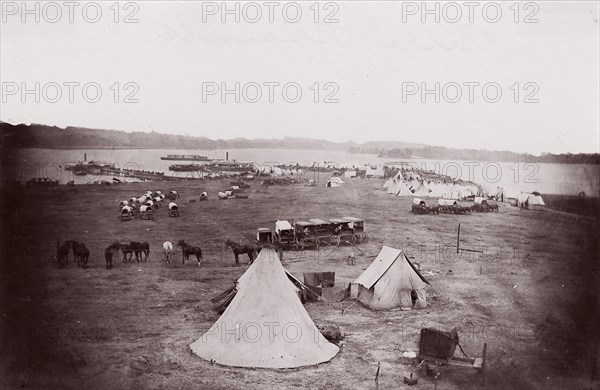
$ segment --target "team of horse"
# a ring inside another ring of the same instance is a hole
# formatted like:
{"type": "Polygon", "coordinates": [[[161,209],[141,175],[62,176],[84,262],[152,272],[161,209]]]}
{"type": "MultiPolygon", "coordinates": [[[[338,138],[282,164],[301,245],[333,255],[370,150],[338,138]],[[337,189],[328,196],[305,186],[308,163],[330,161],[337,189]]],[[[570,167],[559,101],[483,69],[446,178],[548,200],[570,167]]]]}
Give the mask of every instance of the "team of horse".
{"type": "Polygon", "coordinates": [[[60,244],[59,240],[57,240],[57,261],[59,266],[63,267],[69,264],[69,252],[71,251],[73,254],[73,258],[77,265],[77,267],[87,268],[90,253],[89,250],[84,243],[72,240],[68,240],[60,244]]]}

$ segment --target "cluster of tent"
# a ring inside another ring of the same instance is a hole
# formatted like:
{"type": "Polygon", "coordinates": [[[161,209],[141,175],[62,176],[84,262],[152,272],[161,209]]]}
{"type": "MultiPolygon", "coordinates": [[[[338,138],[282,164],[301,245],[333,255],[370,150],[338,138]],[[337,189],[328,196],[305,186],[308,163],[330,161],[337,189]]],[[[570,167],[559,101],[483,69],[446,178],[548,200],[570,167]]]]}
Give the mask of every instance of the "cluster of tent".
{"type": "Polygon", "coordinates": [[[516,189],[508,187],[497,187],[496,189],[488,194],[488,198],[490,198],[516,206],[533,210],[545,208],[545,203],[541,195],[536,192],[528,193],[522,192],[516,189]]]}
{"type": "Polygon", "coordinates": [[[471,196],[483,196],[483,190],[481,186],[473,184],[466,185],[462,185],[454,183],[444,183],[431,180],[421,180],[419,175],[411,175],[410,177],[404,178],[399,174],[385,181],[383,188],[390,194],[398,196],[433,197],[451,199],[462,199],[471,196]]]}
{"type": "MultiPolygon", "coordinates": [[[[227,366],[261,368],[291,368],[314,365],[331,360],[339,351],[339,347],[331,343],[323,336],[306,311],[299,297],[299,290],[294,282],[299,282],[284,269],[276,251],[270,248],[263,248],[252,264],[237,282],[237,291],[221,316],[204,335],[189,346],[193,353],[208,361],[227,366]]],[[[351,298],[356,298],[368,307],[375,309],[386,309],[400,306],[420,308],[426,307],[426,286],[430,284],[418,271],[401,250],[384,246],[375,260],[350,286],[351,298]]]]}

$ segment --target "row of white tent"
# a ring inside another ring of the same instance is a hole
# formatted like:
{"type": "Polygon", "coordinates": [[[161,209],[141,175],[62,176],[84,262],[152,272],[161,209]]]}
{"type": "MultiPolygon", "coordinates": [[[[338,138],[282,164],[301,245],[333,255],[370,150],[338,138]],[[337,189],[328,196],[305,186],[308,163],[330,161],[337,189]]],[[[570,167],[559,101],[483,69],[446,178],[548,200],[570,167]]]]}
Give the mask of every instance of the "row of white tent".
{"type": "MultiPolygon", "coordinates": [[[[348,170],[344,173],[344,177],[348,178],[357,177],[357,170],[366,170],[365,176],[369,177],[384,177],[385,171],[383,165],[353,164],[350,163],[346,164],[323,163],[320,167],[332,169],[344,169],[348,170]]],[[[255,164],[254,167],[257,172],[265,174],[269,174],[277,176],[298,176],[304,174],[306,170],[295,167],[297,166],[284,167],[268,165],[261,165],[255,164]]]]}
{"type": "MultiPolygon", "coordinates": [[[[484,193],[482,187],[474,184],[468,185],[462,185],[450,183],[437,183],[430,181],[420,181],[414,178],[411,180],[406,180],[395,178],[390,178],[382,186],[388,193],[397,196],[432,197],[450,199],[463,199],[470,196],[483,197],[484,193]]],[[[527,193],[519,191],[513,188],[501,187],[497,187],[497,189],[487,194],[487,198],[492,198],[516,206],[532,209],[540,209],[545,207],[545,203],[541,195],[534,193],[527,193]]]]}
{"type": "Polygon", "coordinates": [[[388,191],[386,193],[398,196],[433,197],[451,199],[462,199],[471,196],[483,196],[483,189],[477,185],[463,185],[448,183],[436,183],[432,181],[419,181],[415,179],[411,181],[400,180],[392,178],[387,180],[382,187],[388,191]]]}
{"type": "Polygon", "coordinates": [[[496,189],[488,194],[488,197],[516,206],[532,209],[541,209],[545,207],[545,203],[542,196],[537,193],[530,193],[522,192],[514,188],[508,187],[497,187],[496,189]]]}

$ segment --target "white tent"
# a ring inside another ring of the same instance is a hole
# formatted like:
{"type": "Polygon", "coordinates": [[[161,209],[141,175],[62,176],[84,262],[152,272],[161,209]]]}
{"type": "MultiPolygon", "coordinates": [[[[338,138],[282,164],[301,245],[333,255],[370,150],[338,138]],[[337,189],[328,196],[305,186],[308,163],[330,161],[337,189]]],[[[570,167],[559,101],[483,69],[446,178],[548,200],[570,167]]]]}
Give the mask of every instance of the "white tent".
{"type": "Polygon", "coordinates": [[[401,184],[399,182],[393,181],[391,185],[388,187],[387,192],[389,194],[397,195],[401,188],[401,184]]]}
{"type": "Polygon", "coordinates": [[[353,178],[357,176],[357,171],[353,170],[351,171],[347,171],[344,173],[344,177],[347,178],[353,178]]]}
{"type": "Polygon", "coordinates": [[[425,197],[429,197],[429,191],[426,186],[422,183],[415,191],[413,194],[413,196],[425,197]]]}
{"type": "Polygon", "coordinates": [[[405,182],[400,182],[399,185],[399,189],[396,195],[399,196],[411,196],[412,194],[412,193],[405,182]]]}
{"type": "Polygon", "coordinates": [[[526,203],[526,207],[529,209],[537,210],[546,208],[545,207],[545,203],[541,195],[537,195],[531,194],[527,199],[526,203]]]}
{"type": "Polygon", "coordinates": [[[529,209],[544,209],[545,203],[541,196],[528,193],[520,193],[517,197],[517,205],[529,209]]]}
{"type": "Polygon", "coordinates": [[[448,199],[450,199],[452,195],[453,187],[453,185],[449,183],[444,183],[446,184],[440,184],[440,192],[442,197],[448,199]]]}
{"type": "Polygon", "coordinates": [[[395,180],[392,178],[390,178],[386,180],[383,185],[383,189],[387,189],[395,183],[395,180]]]}
{"type": "Polygon", "coordinates": [[[345,183],[338,177],[333,177],[329,179],[326,184],[326,187],[340,187],[340,186],[345,183]]]}
{"type": "Polygon", "coordinates": [[[377,166],[367,166],[367,168],[365,176],[370,177],[383,177],[385,172],[383,166],[379,165],[377,166]]]}
{"type": "Polygon", "coordinates": [[[407,184],[410,190],[414,192],[415,191],[419,188],[420,184],[420,183],[418,180],[414,179],[410,181],[407,184]]]}
{"type": "Polygon", "coordinates": [[[444,188],[443,184],[438,184],[430,184],[430,190],[429,197],[442,197],[443,195],[443,188],[444,188]]]}
{"type": "Polygon", "coordinates": [[[525,203],[530,194],[522,192],[517,195],[517,206],[522,207],[526,206],[525,205],[525,203]]]}
{"type": "Polygon", "coordinates": [[[351,294],[368,307],[375,309],[386,309],[397,307],[413,308],[411,293],[416,294],[415,308],[426,308],[426,295],[425,288],[429,283],[413,266],[401,250],[384,246],[375,260],[351,285],[351,294]]]}
{"type": "Polygon", "coordinates": [[[330,360],[338,353],[339,348],[325,339],[319,331],[295,294],[276,252],[269,248],[263,248],[254,263],[240,279],[237,293],[223,314],[203,336],[190,345],[191,350],[203,359],[227,366],[258,368],[292,368],[319,364],[330,360]]]}
{"type": "Polygon", "coordinates": [[[463,198],[463,194],[461,186],[457,184],[454,184],[452,187],[451,193],[450,195],[450,199],[459,199],[463,198]]]}

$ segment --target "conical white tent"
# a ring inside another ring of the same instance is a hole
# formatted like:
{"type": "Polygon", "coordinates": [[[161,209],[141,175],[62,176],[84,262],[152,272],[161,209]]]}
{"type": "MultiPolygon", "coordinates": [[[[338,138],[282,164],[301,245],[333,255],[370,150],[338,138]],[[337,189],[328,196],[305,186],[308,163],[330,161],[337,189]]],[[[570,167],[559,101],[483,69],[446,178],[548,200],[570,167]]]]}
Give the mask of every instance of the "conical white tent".
{"type": "Polygon", "coordinates": [[[239,290],[223,314],[202,337],[190,345],[191,350],[201,358],[227,366],[267,368],[291,368],[319,364],[330,360],[338,353],[339,348],[326,340],[318,330],[296,295],[281,264],[277,254],[273,249],[263,248],[254,263],[240,279],[238,286],[239,290]]]}
{"type": "Polygon", "coordinates": [[[413,194],[413,196],[422,197],[429,197],[429,191],[425,185],[423,184],[421,184],[415,191],[413,194]]]}
{"type": "Polygon", "coordinates": [[[401,182],[400,184],[399,182],[399,187],[400,187],[396,195],[399,196],[411,196],[412,194],[412,193],[405,182],[401,182]]]}
{"type": "Polygon", "coordinates": [[[398,182],[394,181],[392,181],[391,185],[388,187],[387,192],[389,194],[396,195],[400,189],[400,185],[398,182]]]}
{"type": "Polygon", "coordinates": [[[443,196],[443,184],[438,184],[431,184],[430,186],[430,190],[431,190],[429,194],[430,197],[438,197],[438,198],[443,196]]]}

